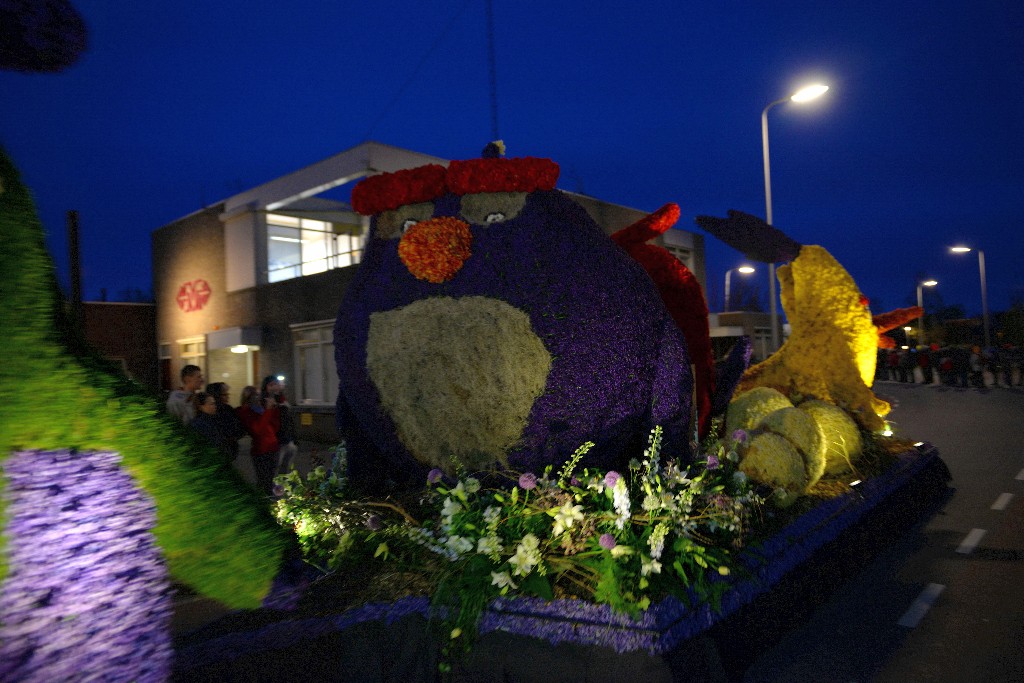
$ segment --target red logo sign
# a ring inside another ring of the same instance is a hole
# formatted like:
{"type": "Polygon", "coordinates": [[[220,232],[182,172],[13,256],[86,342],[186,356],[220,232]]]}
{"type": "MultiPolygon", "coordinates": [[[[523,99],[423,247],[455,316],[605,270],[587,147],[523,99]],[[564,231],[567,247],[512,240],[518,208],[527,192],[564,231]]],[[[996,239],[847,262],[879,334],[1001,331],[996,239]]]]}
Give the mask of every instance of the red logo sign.
{"type": "Polygon", "coordinates": [[[208,301],[211,295],[211,290],[209,285],[204,279],[197,279],[183,284],[182,284],[178,291],[176,298],[179,308],[185,312],[190,312],[202,309],[208,301]]]}

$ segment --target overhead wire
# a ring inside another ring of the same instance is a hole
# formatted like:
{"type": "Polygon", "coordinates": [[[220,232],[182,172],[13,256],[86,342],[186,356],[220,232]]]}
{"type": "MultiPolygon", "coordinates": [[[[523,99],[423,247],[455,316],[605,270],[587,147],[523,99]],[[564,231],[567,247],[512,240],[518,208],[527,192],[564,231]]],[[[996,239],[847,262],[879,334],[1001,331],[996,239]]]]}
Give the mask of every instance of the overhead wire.
{"type": "Polygon", "coordinates": [[[434,41],[420,59],[411,73],[373,122],[362,138],[369,141],[375,129],[400,99],[419,74],[428,59],[442,43],[455,23],[461,16],[472,0],[465,0],[441,31],[437,34],[434,41]]]}

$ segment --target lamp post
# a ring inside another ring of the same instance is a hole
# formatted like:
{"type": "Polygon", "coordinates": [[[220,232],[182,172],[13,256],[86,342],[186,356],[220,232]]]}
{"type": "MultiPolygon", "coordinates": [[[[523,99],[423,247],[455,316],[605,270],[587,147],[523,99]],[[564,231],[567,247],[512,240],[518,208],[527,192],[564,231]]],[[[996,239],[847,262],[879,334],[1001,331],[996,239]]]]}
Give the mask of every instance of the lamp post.
{"type": "Polygon", "coordinates": [[[935,287],[938,283],[934,280],[926,280],[918,283],[916,291],[917,293],[917,306],[922,309],[922,314],[919,319],[919,330],[918,345],[922,346],[925,345],[924,327],[923,298],[922,287],[935,287]]]}
{"type": "MultiPolygon", "coordinates": [[[[772,209],[768,133],[768,111],[773,107],[784,102],[789,101],[800,103],[814,99],[825,93],[830,87],[818,84],[802,88],[792,95],[769,103],[763,110],[761,116],[762,141],[766,207],[766,220],[768,224],[772,224],[772,209]]],[[[775,264],[770,262],[769,267],[770,299],[770,315],[773,352],[779,348],[779,338],[777,304],[775,264]]]]}
{"type": "Polygon", "coordinates": [[[725,297],[723,309],[723,312],[728,312],[730,307],[731,277],[731,273],[735,270],[742,274],[750,274],[755,272],[754,268],[748,265],[744,265],[726,271],[725,278],[725,297]]]}
{"type": "MultiPolygon", "coordinates": [[[[985,347],[989,348],[991,344],[989,324],[989,318],[987,302],[987,290],[985,264],[985,259],[983,250],[977,249],[980,278],[983,322],[983,328],[985,347]]],[[[950,252],[955,253],[966,253],[972,251],[972,248],[964,246],[955,246],[950,248],[950,252]]]]}

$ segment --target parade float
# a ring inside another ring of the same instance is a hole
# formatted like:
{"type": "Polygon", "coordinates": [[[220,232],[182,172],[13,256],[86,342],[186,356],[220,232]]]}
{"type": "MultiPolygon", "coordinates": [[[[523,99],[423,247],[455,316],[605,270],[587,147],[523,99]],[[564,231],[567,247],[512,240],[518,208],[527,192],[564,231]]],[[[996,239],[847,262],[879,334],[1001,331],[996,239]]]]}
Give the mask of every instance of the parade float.
{"type": "MultiPolygon", "coordinates": [[[[7,156],[0,153],[0,246],[7,270],[0,284],[7,352],[0,367],[5,411],[0,437],[0,678],[6,681],[109,680],[464,680],[702,680],[741,673],[745,657],[822,592],[805,590],[819,570],[835,581],[845,566],[911,523],[946,484],[935,449],[885,436],[887,405],[870,391],[877,334],[919,313],[910,309],[872,318],[852,279],[822,247],[799,245],[753,216],[701,217],[698,224],[753,258],[777,263],[792,336],[776,354],[750,369],[748,341],[716,363],[710,352],[707,307],[693,273],[650,240],[674,225],[680,212],[673,204],[608,238],[570,198],[555,189],[558,165],[543,159],[506,159],[497,143],[482,158],[370,177],[353,190],[353,207],[373,219],[364,261],[340,309],[336,331],[340,444],[330,465],[283,477],[273,512],[209,449],[161,415],[161,408],[87,349],[67,316],[31,197],[7,156]],[[172,583],[235,610],[171,641],[172,583]],[[305,553],[302,562],[287,552],[292,543],[305,553]]],[[[60,71],[85,48],[85,26],[68,2],[49,0],[12,11],[0,67],[24,71],[60,71]]]]}
{"type": "Polygon", "coordinates": [[[585,668],[587,680],[615,680],[640,669],[649,680],[702,680],[724,667],[710,634],[755,651],[753,623],[808,599],[782,586],[821,559],[831,564],[873,523],[901,529],[945,483],[935,449],[891,437],[884,419],[890,406],[871,392],[879,333],[918,314],[913,308],[874,318],[850,275],[820,246],[798,244],[759,219],[732,211],[726,220],[700,216],[698,223],[753,258],[788,262],[779,269],[782,299],[793,333],[776,354],[749,368],[750,341],[741,339],[725,359],[712,359],[706,302],[692,272],[651,240],[677,222],[679,208],[671,204],[608,238],[572,199],[554,188],[559,168],[551,160],[505,158],[500,143],[491,143],[482,158],[371,176],[353,189],[352,206],[372,219],[364,260],[341,305],[334,334],[340,389],[336,414],[343,441],[331,462],[303,477],[295,471],[278,479],[277,519],[296,534],[311,570],[296,573],[291,594],[280,593],[273,616],[236,615],[180,641],[178,675],[213,680],[243,668],[269,678],[297,674],[288,662],[313,657],[318,676],[365,680],[432,680],[440,674],[467,680],[575,680],[585,668]]]}
{"type": "MultiPolygon", "coordinates": [[[[507,159],[495,143],[479,159],[374,176],[354,188],[353,205],[373,219],[365,259],[341,306],[336,331],[340,444],[330,465],[281,477],[272,512],[214,453],[160,414],[161,408],[93,357],[67,319],[29,194],[7,157],[0,158],[0,227],[5,260],[16,272],[2,281],[6,330],[20,352],[3,363],[4,385],[47,401],[9,400],[0,442],[4,472],[0,566],[0,671],[6,681],[53,680],[88,674],[118,680],[228,680],[241,675],[260,680],[434,680],[437,676],[569,679],[585,665],[594,679],[613,679],[640,668],[650,680],[700,678],[723,666],[709,637],[750,641],[756,619],[800,599],[781,587],[832,549],[898,496],[903,516],[888,523],[895,529],[915,519],[906,499],[926,499],[944,485],[935,450],[884,436],[887,405],[869,390],[879,331],[915,314],[912,309],[873,319],[851,278],[822,247],[796,245],[762,223],[762,241],[782,243],[793,253],[778,273],[793,335],[775,355],[749,369],[750,341],[742,340],[718,363],[711,357],[707,309],[700,287],[685,266],[649,241],[676,223],[679,207],[667,206],[608,238],[572,199],[555,189],[558,165],[543,159],[507,159]],[[234,610],[200,629],[171,638],[172,583],[234,610]]],[[[700,223],[735,239],[731,218],[700,223]]]]}

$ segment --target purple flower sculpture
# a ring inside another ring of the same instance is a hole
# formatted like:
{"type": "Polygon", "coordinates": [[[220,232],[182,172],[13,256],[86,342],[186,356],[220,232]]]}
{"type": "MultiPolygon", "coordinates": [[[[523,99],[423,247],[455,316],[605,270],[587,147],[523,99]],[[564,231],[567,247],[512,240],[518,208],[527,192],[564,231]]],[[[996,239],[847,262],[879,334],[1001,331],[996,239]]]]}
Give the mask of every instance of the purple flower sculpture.
{"type": "Polygon", "coordinates": [[[157,520],[153,501],[120,466],[120,455],[109,452],[74,452],[65,450],[14,452],[3,465],[8,482],[5,534],[9,545],[10,570],[0,587],[0,681],[132,680],[161,682],[169,677],[172,655],[170,638],[171,592],[166,569],[151,531],[157,520]]]}
{"type": "Polygon", "coordinates": [[[599,541],[600,546],[606,550],[610,550],[614,548],[617,544],[615,539],[613,535],[609,533],[605,533],[600,536],[599,541]]]}
{"type": "Polygon", "coordinates": [[[605,485],[609,488],[614,488],[616,484],[621,477],[619,473],[613,470],[606,473],[604,480],[605,485]]]}
{"type": "Polygon", "coordinates": [[[750,365],[753,349],[751,337],[744,336],[739,338],[725,358],[715,363],[715,390],[712,398],[711,415],[721,415],[725,413],[737,386],[743,374],[750,365]]]}
{"type": "Polygon", "coordinates": [[[720,462],[718,457],[714,454],[710,454],[707,459],[706,467],[708,470],[712,470],[716,469],[720,466],[720,462]]]}
{"type": "Polygon", "coordinates": [[[582,466],[604,469],[624,467],[629,458],[642,450],[651,427],[662,425],[666,450],[685,460],[690,457],[687,435],[693,382],[685,341],[648,273],[607,236],[579,204],[553,188],[558,167],[550,160],[490,158],[451,162],[448,168],[432,166],[369,177],[353,190],[353,207],[373,218],[363,260],[342,301],[335,328],[336,365],[339,373],[338,426],[350,447],[351,478],[367,486],[419,481],[432,466],[453,474],[457,468],[533,471],[563,464],[584,441],[595,442],[582,466]]]}
{"type": "Polygon", "coordinates": [[[526,472],[519,477],[518,483],[520,487],[526,490],[531,490],[537,488],[537,478],[535,474],[531,472],[526,472]]]}

